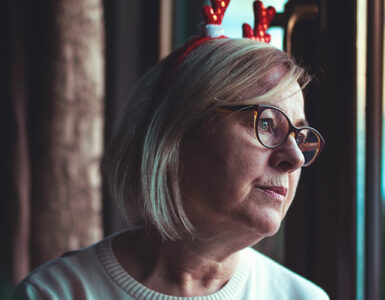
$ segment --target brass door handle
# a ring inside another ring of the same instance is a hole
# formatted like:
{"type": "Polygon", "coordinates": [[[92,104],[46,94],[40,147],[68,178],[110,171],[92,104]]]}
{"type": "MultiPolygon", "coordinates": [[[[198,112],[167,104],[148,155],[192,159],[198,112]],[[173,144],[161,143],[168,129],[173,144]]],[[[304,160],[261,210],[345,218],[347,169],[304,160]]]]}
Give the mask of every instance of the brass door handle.
{"type": "Polygon", "coordinates": [[[318,6],[314,5],[296,5],[293,10],[288,20],[287,24],[286,33],[285,31],[286,36],[285,40],[286,40],[286,50],[291,56],[292,54],[292,37],[295,26],[299,20],[307,20],[316,18],[318,16],[319,12],[318,6]]]}

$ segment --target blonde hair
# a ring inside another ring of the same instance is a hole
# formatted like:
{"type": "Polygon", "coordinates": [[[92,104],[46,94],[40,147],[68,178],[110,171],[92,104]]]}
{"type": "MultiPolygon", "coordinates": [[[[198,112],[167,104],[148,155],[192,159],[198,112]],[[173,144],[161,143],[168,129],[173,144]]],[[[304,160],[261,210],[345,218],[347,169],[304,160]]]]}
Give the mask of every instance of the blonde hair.
{"type": "Polygon", "coordinates": [[[119,204],[126,216],[135,217],[154,227],[164,239],[178,240],[187,235],[194,236],[194,228],[189,220],[183,207],[179,186],[180,156],[180,144],[187,132],[196,127],[220,106],[228,104],[242,104],[260,103],[273,98],[289,87],[295,81],[305,86],[309,79],[304,69],[300,67],[285,53],[267,44],[245,39],[216,39],[205,42],[188,54],[179,65],[175,65],[180,54],[175,52],[157,64],[142,77],[133,89],[124,109],[105,155],[103,163],[103,169],[111,195],[119,204]],[[275,68],[281,69],[279,81],[273,83],[266,80],[267,75],[275,68]],[[252,99],[243,99],[246,90],[251,87],[260,89],[260,93],[252,99]]]}

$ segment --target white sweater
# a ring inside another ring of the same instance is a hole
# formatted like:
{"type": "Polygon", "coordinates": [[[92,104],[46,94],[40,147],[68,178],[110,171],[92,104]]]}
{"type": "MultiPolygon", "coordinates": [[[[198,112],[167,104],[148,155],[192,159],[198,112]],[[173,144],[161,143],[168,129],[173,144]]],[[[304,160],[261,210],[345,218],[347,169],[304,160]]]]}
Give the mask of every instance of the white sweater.
{"type": "Polygon", "coordinates": [[[106,299],[181,300],[189,299],[200,300],[245,300],[249,299],[258,300],[283,300],[287,299],[298,300],[304,299],[319,300],[325,300],[329,299],[326,293],[320,288],[306,279],[294,273],[251,248],[247,248],[241,251],[241,257],[238,267],[229,282],[219,291],[210,295],[198,297],[178,297],[161,294],[147,288],[133,278],[121,267],[114,254],[111,247],[113,236],[106,238],[94,245],[80,250],[71,252],[62,257],[51,261],[37,268],[22,281],[17,288],[16,299],[53,299],[57,300],[76,299],[106,299]]]}

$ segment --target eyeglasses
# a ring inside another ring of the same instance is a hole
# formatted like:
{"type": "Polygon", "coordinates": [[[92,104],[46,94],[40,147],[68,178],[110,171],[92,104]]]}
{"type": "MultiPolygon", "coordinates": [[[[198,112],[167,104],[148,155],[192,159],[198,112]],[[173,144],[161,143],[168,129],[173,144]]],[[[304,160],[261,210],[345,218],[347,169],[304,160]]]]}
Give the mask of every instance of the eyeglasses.
{"type": "Polygon", "coordinates": [[[304,167],[311,165],[315,160],[317,158],[323,147],[325,142],[320,133],[315,129],[307,126],[299,127],[294,126],[287,115],[283,111],[276,107],[268,105],[238,105],[234,106],[224,106],[219,108],[219,111],[225,112],[234,111],[250,111],[254,112],[254,128],[255,134],[259,142],[265,147],[271,149],[277,148],[285,142],[289,135],[293,135],[298,146],[304,157],[304,167]]]}

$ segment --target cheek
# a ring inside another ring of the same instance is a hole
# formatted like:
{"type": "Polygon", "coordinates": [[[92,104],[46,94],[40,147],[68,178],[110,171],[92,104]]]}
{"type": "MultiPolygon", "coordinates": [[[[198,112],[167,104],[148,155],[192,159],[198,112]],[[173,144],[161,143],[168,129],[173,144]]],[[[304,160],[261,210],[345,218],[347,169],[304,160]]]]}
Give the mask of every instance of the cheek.
{"type": "Polygon", "coordinates": [[[231,142],[226,143],[222,143],[216,153],[222,158],[220,160],[222,164],[215,167],[215,173],[211,179],[214,181],[220,180],[222,185],[223,194],[233,196],[232,201],[236,202],[242,200],[243,196],[249,193],[257,180],[265,174],[265,170],[268,168],[269,156],[269,150],[264,148],[261,149],[261,146],[256,144],[256,139],[247,133],[238,133],[231,142]]]}
{"type": "Polygon", "coordinates": [[[238,126],[229,130],[210,135],[205,135],[193,143],[187,145],[184,157],[184,173],[185,177],[183,190],[187,206],[193,206],[197,205],[202,208],[205,207],[209,209],[215,208],[216,211],[228,211],[233,209],[243,201],[252,189],[255,181],[264,174],[268,160],[268,152],[256,145],[255,137],[242,130],[237,131],[238,126]]]}

